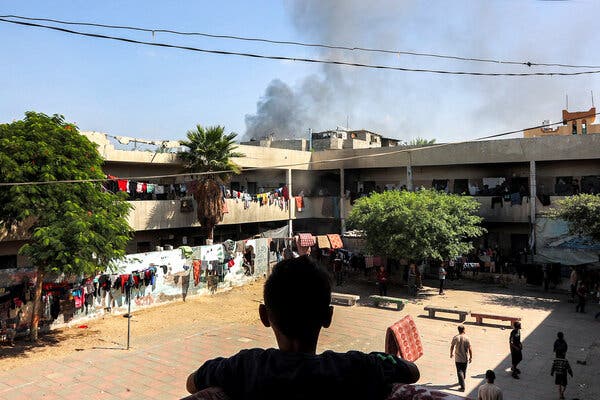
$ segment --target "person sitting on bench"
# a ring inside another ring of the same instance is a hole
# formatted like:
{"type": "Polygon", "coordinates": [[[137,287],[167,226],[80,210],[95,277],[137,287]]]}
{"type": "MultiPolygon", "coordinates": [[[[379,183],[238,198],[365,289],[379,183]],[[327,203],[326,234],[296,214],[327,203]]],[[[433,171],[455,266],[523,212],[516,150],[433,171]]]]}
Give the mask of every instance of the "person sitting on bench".
{"type": "Polygon", "coordinates": [[[343,353],[327,351],[317,355],[316,350],[321,328],[330,327],[334,308],[330,306],[331,288],[328,273],[307,257],[302,257],[282,261],[274,267],[264,286],[264,304],[259,305],[259,316],[264,326],[272,328],[280,349],[261,349],[257,348],[244,350],[229,358],[217,358],[206,362],[188,377],[186,388],[192,394],[209,387],[220,387],[232,399],[279,399],[283,398],[306,399],[384,399],[390,392],[392,383],[415,383],[421,376],[416,365],[393,355],[377,352],[367,354],[356,350],[343,353]]]}

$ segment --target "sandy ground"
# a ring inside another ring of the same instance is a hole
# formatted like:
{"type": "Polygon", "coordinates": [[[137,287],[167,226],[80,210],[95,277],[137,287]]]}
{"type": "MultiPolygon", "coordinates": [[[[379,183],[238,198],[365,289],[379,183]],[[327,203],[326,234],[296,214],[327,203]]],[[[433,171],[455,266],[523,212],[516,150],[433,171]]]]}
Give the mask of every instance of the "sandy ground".
{"type": "MultiPolygon", "coordinates": [[[[158,340],[162,337],[168,336],[170,332],[194,331],[205,326],[215,326],[238,322],[249,322],[256,321],[258,317],[257,309],[262,297],[263,279],[249,284],[209,296],[188,297],[185,302],[179,299],[172,302],[159,304],[132,313],[131,328],[132,344],[158,340]]],[[[90,319],[70,327],[56,329],[45,335],[40,335],[40,342],[35,344],[25,338],[17,339],[15,347],[0,346],[0,371],[5,371],[38,361],[61,358],[83,349],[109,347],[122,347],[126,345],[127,329],[127,319],[120,315],[105,315],[97,319],[90,319]],[[88,326],[80,329],[79,326],[88,326]]]]}

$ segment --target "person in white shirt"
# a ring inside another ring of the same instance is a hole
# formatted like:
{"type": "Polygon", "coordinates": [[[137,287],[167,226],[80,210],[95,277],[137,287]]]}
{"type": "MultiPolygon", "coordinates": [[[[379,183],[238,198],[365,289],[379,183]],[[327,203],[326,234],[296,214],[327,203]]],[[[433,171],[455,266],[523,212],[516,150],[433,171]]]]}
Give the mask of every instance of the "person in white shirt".
{"type": "Polygon", "coordinates": [[[491,370],[486,370],[486,383],[480,386],[478,390],[477,400],[503,400],[503,395],[501,390],[498,386],[494,384],[495,378],[495,373],[491,370]]]}
{"type": "Polygon", "coordinates": [[[444,285],[447,273],[444,267],[445,262],[443,262],[439,269],[439,277],[440,283],[439,290],[439,294],[442,295],[444,294],[444,285]]]}

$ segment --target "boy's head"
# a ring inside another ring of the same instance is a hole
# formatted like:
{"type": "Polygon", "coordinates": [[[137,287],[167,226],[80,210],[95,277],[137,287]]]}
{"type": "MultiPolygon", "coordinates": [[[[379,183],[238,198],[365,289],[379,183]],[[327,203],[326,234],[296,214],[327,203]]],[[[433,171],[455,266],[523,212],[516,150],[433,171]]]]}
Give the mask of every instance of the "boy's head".
{"type": "Polygon", "coordinates": [[[306,256],[285,260],[276,264],[264,286],[264,304],[259,307],[261,320],[265,326],[272,326],[277,331],[290,339],[308,340],[316,338],[321,327],[328,327],[331,322],[333,309],[330,305],[331,299],[331,287],[328,273],[306,256]]]}
{"type": "Polygon", "coordinates": [[[564,335],[563,332],[558,332],[557,335],[558,339],[564,339],[564,335]]]}
{"type": "Polygon", "coordinates": [[[487,382],[492,383],[494,383],[496,377],[494,371],[490,370],[487,370],[485,375],[487,382]]]}

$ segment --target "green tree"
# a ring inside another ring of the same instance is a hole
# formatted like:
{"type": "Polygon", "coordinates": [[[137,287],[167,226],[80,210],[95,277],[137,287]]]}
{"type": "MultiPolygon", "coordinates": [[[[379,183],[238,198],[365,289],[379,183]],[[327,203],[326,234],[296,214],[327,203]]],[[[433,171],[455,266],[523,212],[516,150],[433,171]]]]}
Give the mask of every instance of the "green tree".
{"type": "Polygon", "coordinates": [[[41,310],[41,296],[43,279],[50,274],[62,275],[69,277],[94,274],[110,266],[111,260],[123,256],[132,232],[126,220],[130,207],[122,193],[114,194],[103,189],[101,180],[105,177],[102,171],[103,161],[93,143],[79,133],[75,125],[65,122],[64,117],[58,115],[50,116],[41,113],[27,112],[24,119],[8,124],[0,124],[0,182],[12,184],[0,187],[0,228],[9,232],[16,226],[28,225],[29,240],[19,250],[36,269],[35,298],[31,334],[32,340],[37,340],[38,327],[41,310]],[[91,182],[55,183],[66,180],[99,180],[91,182]]]}
{"type": "Polygon", "coordinates": [[[418,192],[398,191],[386,191],[358,199],[351,211],[348,220],[349,225],[353,228],[362,230],[366,233],[367,247],[372,254],[386,255],[393,258],[404,258],[412,260],[429,259],[441,260],[458,256],[472,250],[470,240],[481,235],[485,230],[479,225],[482,220],[476,213],[480,204],[471,197],[454,195],[432,190],[423,190],[418,192]]]}
{"type": "Polygon", "coordinates": [[[420,137],[416,137],[418,138],[413,139],[409,142],[406,144],[409,146],[419,147],[432,145],[436,143],[436,139],[427,139],[420,137]]]}
{"type": "Polygon", "coordinates": [[[189,150],[178,153],[180,158],[183,162],[185,171],[195,173],[207,173],[200,176],[197,183],[193,189],[193,196],[197,203],[197,218],[201,225],[206,231],[207,239],[212,242],[214,235],[214,227],[222,220],[223,214],[222,210],[223,200],[220,185],[228,181],[232,174],[239,174],[242,169],[230,159],[236,157],[244,157],[243,153],[235,152],[236,147],[235,140],[237,134],[233,133],[225,134],[225,127],[219,126],[203,127],[198,124],[195,129],[187,132],[187,140],[180,143],[189,150]]]}
{"type": "Polygon", "coordinates": [[[555,203],[555,207],[547,211],[545,215],[551,218],[564,220],[568,222],[570,233],[582,236],[588,236],[596,241],[600,242],[600,195],[588,194],[580,194],[563,198],[555,203]]]}

